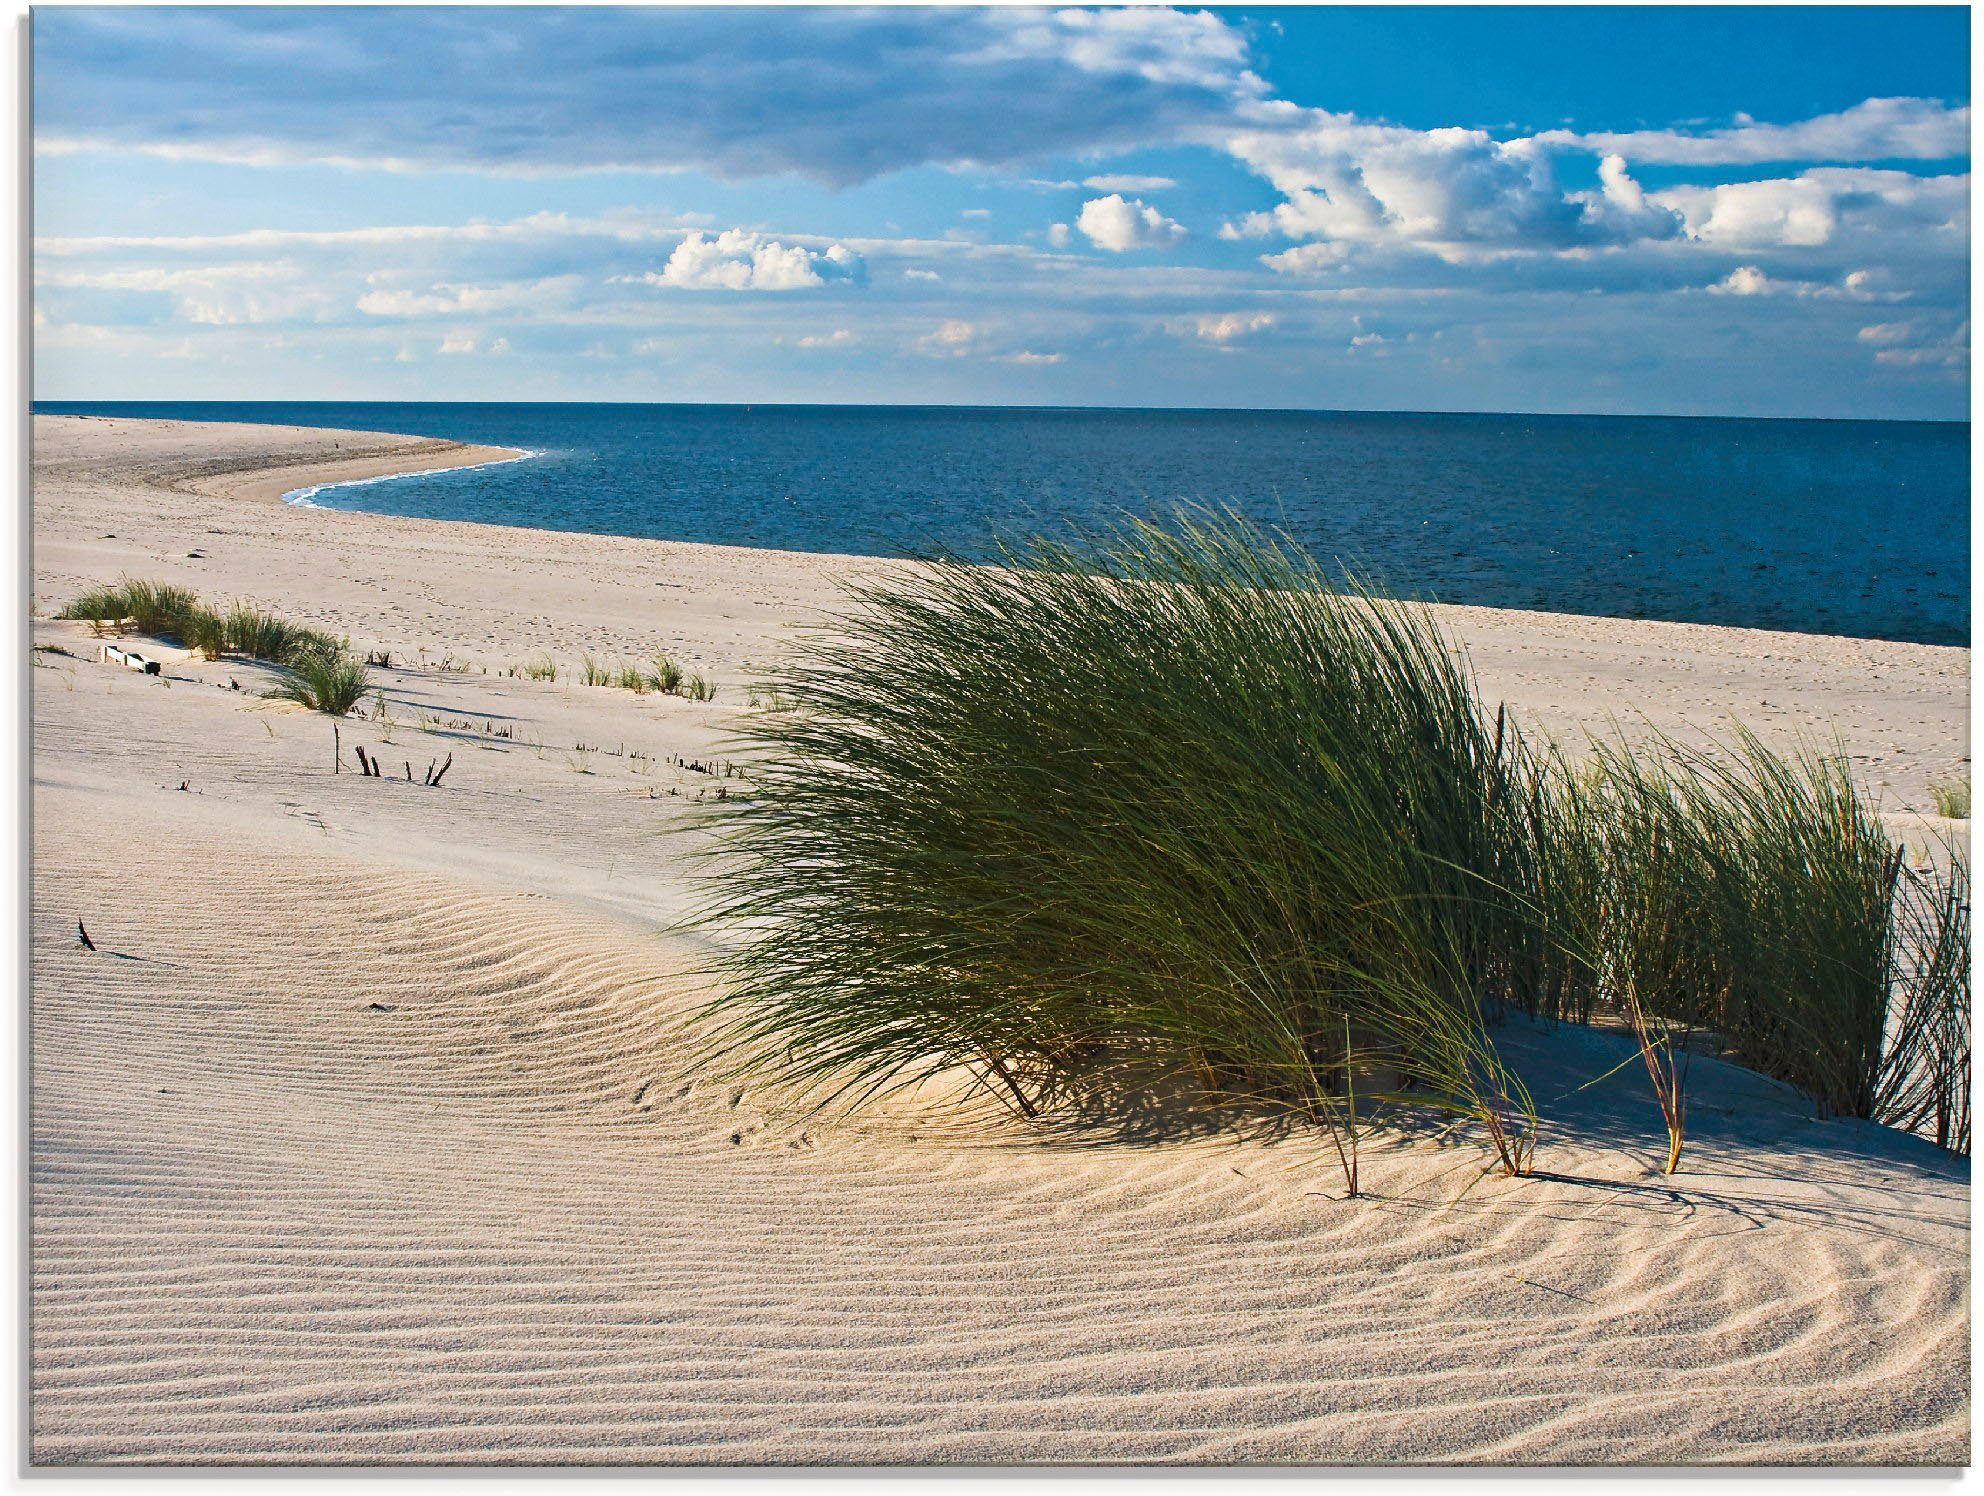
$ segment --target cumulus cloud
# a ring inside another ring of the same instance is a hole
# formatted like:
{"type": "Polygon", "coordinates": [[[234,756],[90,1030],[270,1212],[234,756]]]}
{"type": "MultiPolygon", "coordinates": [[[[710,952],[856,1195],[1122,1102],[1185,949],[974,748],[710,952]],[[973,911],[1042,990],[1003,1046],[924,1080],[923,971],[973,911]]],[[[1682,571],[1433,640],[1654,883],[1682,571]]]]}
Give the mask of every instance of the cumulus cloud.
{"type": "Polygon", "coordinates": [[[846,346],[857,341],[854,334],[847,328],[838,328],[828,334],[803,336],[797,340],[799,348],[811,349],[846,346]]]}
{"type": "Polygon", "coordinates": [[[1848,109],[1789,124],[1764,124],[1742,117],[1728,127],[1697,133],[1669,129],[1589,133],[1551,130],[1533,138],[1537,144],[1613,153],[1647,164],[1736,165],[1805,161],[1846,163],[1908,159],[1937,160],[1965,157],[1969,152],[1969,106],[1947,106],[1942,100],[1913,97],[1870,98],[1848,109]]]}
{"type": "Polygon", "coordinates": [[[1478,249],[1558,249],[1675,237],[1682,231],[1679,213],[1648,199],[1617,156],[1602,163],[1597,193],[1569,193],[1557,186],[1549,155],[1522,141],[1501,142],[1484,130],[1455,128],[1424,130],[1377,124],[1319,110],[1290,110],[1280,115],[1276,128],[1241,132],[1230,139],[1229,148],[1284,195],[1283,203],[1231,226],[1235,235],[1282,235],[1290,238],[1422,246],[1439,252],[1478,249]]]}
{"type": "Polygon", "coordinates": [[[1711,291],[1727,294],[1748,296],[1766,294],[1772,289],[1773,284],[1767,274],[1755,265],[1743,265],[1733,270],[1722,281],[1711,287],[1711,291]]]}
{"type": "Polygon", "coordinates": [[[916,340],[915,347],[918,351],[941,357],[960,357],[970,352],[981,330],[975,323],[961,319],[946,319],[929,333],[916,340]]]}
{"type": "Polygon", "coordinates": [[[678,244],[661,271],[642,277],[650,284],[680,289],[777,292],[817,288],[832,280],[859,279],[863,272],[862,257],[838,242],[817,253],[798,244],[786,245],[757,233],[732,228],[712,238],[693,230],[678,244]]]}
{"type": "Polygon", "coordinates": [[[1261,91],[1242,32],[1208,10],[802,7],[773,15],[744,8],[382,8],[360,11],[247,7],[174,13],[107,6],[44,12],[35,19],[35,135],[42,150],[111,146],[189,158],[279,166],[300,161],[497,171],[696,168],[733,178],[793,172],[839,186],[922,164],[1004,164],[1190,139],[1261,91]]]}
{"type": "Polygon", "coordinates": [[[1669,188],[1652,196],[1681,214],[1689,237],[1712,245],[1816,247],[1845,236],[1924,236],[1968,248],[1968,174],[1924,176],[1899,171],[1848,167],[1811,169],[1795,177],[1669,188]]]}
{"type": "MultiPolygon", "coordinates": [[[[1118,193],[1086,202],[1076,220],[1076,227],[1098,248],[1111,252],[1170,247],[1186,237],[1185,227],[1137,199],[1126,199],[1118,193]]],[[[1050,242],[1066,242],[1054,239],[1050,230],[1050,242]]]]}
{"type": "Polygon", "coordinates": [[[1278,319],[1272,312],[1230,312],[1219,314],[1201,314],[1171,322],[1173,330],[1214,344],[1227,345],[1273,326],[1278,319]]]}
{"type": "Polygon", "coordinates": [[[1071,244],[1072,232],[1069,225],[1063,222],[1056,222],[1051,224],[1047,232],[1047,240],[1051,247],[1063,248],[1071,244]]]}

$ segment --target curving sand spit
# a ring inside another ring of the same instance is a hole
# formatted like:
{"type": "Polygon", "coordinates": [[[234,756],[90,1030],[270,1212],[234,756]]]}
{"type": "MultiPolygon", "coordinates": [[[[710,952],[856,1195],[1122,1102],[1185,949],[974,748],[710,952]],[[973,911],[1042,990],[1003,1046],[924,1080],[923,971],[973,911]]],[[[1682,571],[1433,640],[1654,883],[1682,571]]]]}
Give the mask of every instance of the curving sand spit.
{"type": "MultiPolygon", "coordinates": [[[[1625,1056],[1615,1035],[1510,1027],[1500,1041],[1533,1077],[1550,1123],[1533,1180],[1483,1179],[1472,1143],[1397,1139],[1369,1146],[1357,1202],[1314,1142],[1030,1132],[905,1101],[850,1122],[801,1117],[694,1072],[678,1022],[704,992],[695,940],[667,929],[694,895],[683,867],[685,803],[725,782],[672,760],[709,760],[752,678],[849,572],[881,563],[403,520],[281,506],[268,495],[321,479],[316,462],[400,462],[413,438],[176,423],[35,420],[35,642],[34,711],[32,1457],[38,1462],[1755,1461],[1961,1464],[1969,1458],[1968,1166],[1918,1141],[1858,1122],[1816,1122],[1785,1088],[1711,1061],[1697,1063],[1685,1171],[1661,1179],[1659,1118],[1630,1068],[1590,1091],[1560,1093],[1625,1056]],[[327,719],[262,698],[259,667],[169,659],[162,681],[97,664],[85,627],[46,619],[78,586],[129,570],[253,600],[395,651],[386,716],[342,725],[402,778],[334,774],[327,719]],[[667,649],[724,686],[709,705],[499,673],[539,651],[573,664],[582,648],[610,658],[667,649]],[[441,790],[403,776],[453,753],[441,790]]],[[[1560,729],[1603,724],[1610,703],[1698,729],[1733,711],[1771,732],[1834,721],[1900,809],[1920,809],[1927,780],[1964,763],[1966,650],[1454,609],[1490,690],[1560,729]]],[[[489,460],[425,444],[420,460],[489,460]]]]}

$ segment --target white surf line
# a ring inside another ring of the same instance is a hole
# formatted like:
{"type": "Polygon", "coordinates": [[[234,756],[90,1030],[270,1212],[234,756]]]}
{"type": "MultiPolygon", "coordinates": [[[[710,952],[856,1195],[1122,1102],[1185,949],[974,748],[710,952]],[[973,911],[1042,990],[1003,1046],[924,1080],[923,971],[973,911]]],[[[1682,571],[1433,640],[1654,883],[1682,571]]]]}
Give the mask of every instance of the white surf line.
{"type": "Polygon", "coordinates": [[[315,484],[280,494],[281,502],[301,507],[322,507],[314,502],[315,496],[329,490],[374,484],[405,479],[469,472],[518,462],[546,455],[546,449],[522,449],[514,456],[458,466],[430,468],[315,484]]]}

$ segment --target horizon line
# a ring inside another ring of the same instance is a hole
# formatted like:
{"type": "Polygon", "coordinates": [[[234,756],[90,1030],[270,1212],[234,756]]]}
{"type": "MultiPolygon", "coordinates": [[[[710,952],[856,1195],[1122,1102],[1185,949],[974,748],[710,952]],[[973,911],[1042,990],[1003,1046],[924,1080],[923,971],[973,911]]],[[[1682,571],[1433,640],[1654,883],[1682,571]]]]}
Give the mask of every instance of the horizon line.
{"type": "Polygon", "coordinates": [[[333,397],[223,398],[146,397],[107,399],[40,397],[28,401],[31,415],[45,405],[131,406],[135,405],[374,406],[603,407],[728,410],[750,411],[758,408],[810,410],[1004,411],[1023,413],[1190,414],[1540,418],[1595,420],[1692,420],[1883,424],[1970,425],[1970,417],[1938,417],[1711,414],[1653,411],[1509,410],[1264,406],[1141,405],[759,400],[750,401],[434,399],[360,399],[333,397]]]}

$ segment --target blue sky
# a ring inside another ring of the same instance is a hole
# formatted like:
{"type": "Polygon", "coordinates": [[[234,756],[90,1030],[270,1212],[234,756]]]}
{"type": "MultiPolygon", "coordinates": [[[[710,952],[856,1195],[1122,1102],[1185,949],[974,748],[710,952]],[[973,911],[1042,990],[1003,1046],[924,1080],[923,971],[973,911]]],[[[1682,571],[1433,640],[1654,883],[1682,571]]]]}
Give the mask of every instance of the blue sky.
{"type": "Polygon", "coordinates": [[[35,382],[39,398],[572,399],[1185,405],[1957,418],[1968,411],[1968,15],[1962,8],[582,9],[82,8],[34,12],[35,382]]]}

